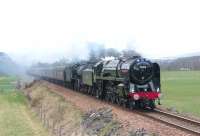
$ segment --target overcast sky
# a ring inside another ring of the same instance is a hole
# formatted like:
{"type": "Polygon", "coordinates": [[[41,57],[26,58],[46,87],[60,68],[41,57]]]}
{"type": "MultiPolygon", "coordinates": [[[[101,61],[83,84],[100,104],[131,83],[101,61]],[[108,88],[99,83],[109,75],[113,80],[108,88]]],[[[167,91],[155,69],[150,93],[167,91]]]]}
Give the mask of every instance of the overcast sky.
{"type": "Polygon", "coordinates": [[[132,48],[146,56],[152,58],[172,57],[174,56],[196,52],[200,52],[200,0],[164,0],[145,0],[147,1],[139,0],[136,1],[132,0],[58,0],[0,0],[0,50],[8,53],[22,61],[29,59],[40,59],[44,61],[54,60],[65,56],[76,55],[84,58],[87,53],[87,42],[95,42],[99,44],[103,44],[107,47],[112,47],[117,49],[132,48]]]}

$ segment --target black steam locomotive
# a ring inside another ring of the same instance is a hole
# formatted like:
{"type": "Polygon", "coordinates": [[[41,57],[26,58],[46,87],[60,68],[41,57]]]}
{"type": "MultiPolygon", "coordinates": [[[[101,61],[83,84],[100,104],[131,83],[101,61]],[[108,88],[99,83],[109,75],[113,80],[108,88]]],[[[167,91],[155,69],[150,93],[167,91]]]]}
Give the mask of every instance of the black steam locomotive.
{"type": "Polygon", "coordinates": [[[147,107],[153,109],[155,108],[155,100],[159,100],[161,95],[160,74],[160,69],[159,65],[139,56],[135,56],[135,57],[123,59],[106,60],[95,63],[85,62],[87,63],[79,63],[67,66],[58,67],[38,68],[33,68],[29,70],[30,74],[39,78],[63,85],[69,88],[92,95],[98,98],[132,108],[145,108],[147,107]]]}

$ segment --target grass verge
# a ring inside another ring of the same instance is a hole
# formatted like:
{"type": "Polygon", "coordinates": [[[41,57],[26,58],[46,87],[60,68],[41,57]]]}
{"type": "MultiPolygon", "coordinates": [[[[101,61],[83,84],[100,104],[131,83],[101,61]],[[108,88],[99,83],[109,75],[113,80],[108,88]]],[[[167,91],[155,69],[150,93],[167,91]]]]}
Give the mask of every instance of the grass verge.
{"type": "Polygon", "coordinates": [[[36,117],[30,110],[27,103],[25,96],[20,92],[19,91],[15,91],[13,88],[12,82],[16,81],[11,77],[0,77],[0,136],[46,136],[48,135],[46,129],[45,131],[42,125],[36,117]],[[6,86],[3,85],[6,84],[8,85],[6,86]],[[11,87],[6,87],[9,86],[11,87]]]}

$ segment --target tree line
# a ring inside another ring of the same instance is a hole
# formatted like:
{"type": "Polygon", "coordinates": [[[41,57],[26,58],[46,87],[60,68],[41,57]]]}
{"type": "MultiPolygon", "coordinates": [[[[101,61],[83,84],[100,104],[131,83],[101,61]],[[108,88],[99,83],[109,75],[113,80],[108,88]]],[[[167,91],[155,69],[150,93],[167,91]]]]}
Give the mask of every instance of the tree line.
{"type": "Polygon", "coordinates": [[[32,67],[44,67],[55,66],[59,66],[68,65],[74,63],[87,61],[94,62],[100,61],[102,59],[106,57],[111,57],[118,58],[122,56],[127,58],[128,57],[136,56],[140,56],[140,54],[134,50],[132,49],[127,49],[120,51],[117,50],[113,48],[105,48],[104,46],[96,45],[97,46],[92,46],[88,47],[89,52],[87,60],[82,60],[77,58],[73,58],[73,60],[67,59],[69,58],[64,58],[64,57],[53,63],[48,63],[38,62],[38,63],[33,65],[32,67]]]}
{"type": "Polygon", "coordinates": [[[182,70],[186,71],[193,70],[200,70],[200,56],[193,56],[191,57],[185,57],[179,58],[172,60],[162,60],[158,61],[160,65],[162,70],[182,70]]]}

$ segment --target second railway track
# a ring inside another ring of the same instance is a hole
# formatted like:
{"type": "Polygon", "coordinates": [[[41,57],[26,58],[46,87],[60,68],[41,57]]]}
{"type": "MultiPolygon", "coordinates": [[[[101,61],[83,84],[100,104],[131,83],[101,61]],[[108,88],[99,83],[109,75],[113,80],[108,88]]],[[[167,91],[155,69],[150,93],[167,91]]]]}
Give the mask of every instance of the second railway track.
{"type": "Polygon", "coordinates": [[[192,134],[196,135],[200,135],[200,122],[195,120],[184,117],[182,117],[182,116],[167,112],[157,109],[155,109],[154,112],[148,112],[150,111],[144,112],[139,112],[139,114],[144,115],[142,116],[148,117],[152,119],[163,123],[167,125],[172,126],[176,128],[183,130],[181,131],[186,131],[192,134]]]}

